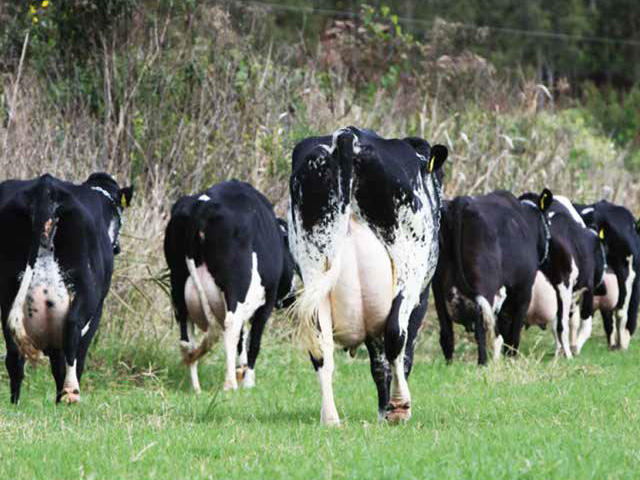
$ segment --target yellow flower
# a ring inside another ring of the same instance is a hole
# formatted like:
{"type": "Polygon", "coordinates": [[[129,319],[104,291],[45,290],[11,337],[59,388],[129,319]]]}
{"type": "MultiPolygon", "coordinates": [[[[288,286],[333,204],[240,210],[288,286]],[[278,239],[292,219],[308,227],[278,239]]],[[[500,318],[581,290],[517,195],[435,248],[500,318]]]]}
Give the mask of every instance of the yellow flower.
{"type": "Polygon", "coordinates": [[[35,24],[37,24],[39,20],[37,16],[33,16],[35,17],[32,17],[32,22],[35,24]]]}
{"type": "Polygon", "coordinates": [[[44,0],[41,4],[42,8],[46,8],[49,4],[49,0],[44,0]]]}
{"type": "Polygon", "coordinates": [[[37,10],[35,6],[33,5],[31,5],[29,9],[29,13],[32,15],[35,15],[37,12],[37,10]]]}

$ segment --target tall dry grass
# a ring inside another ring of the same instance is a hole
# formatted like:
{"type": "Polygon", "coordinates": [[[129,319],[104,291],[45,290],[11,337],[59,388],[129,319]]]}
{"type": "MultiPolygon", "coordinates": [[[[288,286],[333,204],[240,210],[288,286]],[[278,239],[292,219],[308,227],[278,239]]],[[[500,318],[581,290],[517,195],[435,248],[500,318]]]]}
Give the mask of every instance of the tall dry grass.
{"type": "MultiPolygon", "coordinates": [[[[295,47],[272,44],[258,48],[261,11],[252,10],[254,30],[236,31],[227,13],[217,6],[201,6],[189,21],[168,16],[135,22],[129,38],[105,43],[105,48],[89,63],[98,82],[99,109],[76,91],[64,96],[52,95],[51,77],[40,75],[26,62],[20,78],[15,71],[3,77],[4,91],[17,93],[3,96],[1,108],[12,113],[10,121],[0,124],[0,139],[7,139],[0,157],[1,178],[31,178],[46,172],[79,183],[95,170],[108,171],[123,184],[133,180],[137,188],[132,206],[126,211],[122,245],[97,344],[118,349],[117,361],[133,363],[131,352],[141,347],[177,349],[177,335],[163,278],[165,266],[161,244],[171,205],[180,195],[199,191],[222,179],[237,178],[249,181],[271,199],[279,215],[284,215],[288,200],[289,157],[294,143],[307,135],[328,133],[345,124],[371,128],[386,136],[417,135],[449,146],[451,156],[446,169],[445,195],[475,194],[505,187],[517,193],[547,187],[583,202],[606,197],[640,212],[639,181],[623,169],[624,152],[590,126],[576,109],[539,108],[539,95],[551,95],[545,87],[526,82],[506,85],[495,79],[474,88],[473,99],[458,98],[456,103],[441,101],[450,78],[434,79],[440,93],[400,84],[365,95],[355,90],[338,70],[330,70],[320,60],[326,52],[317,51],[293,62],[295,47]]],[[[285,337],[289,331],[288,320],[283,318],[271,325],[285,337]]],[[[425,70],[424,76],[439,74],[425,70]]]]}

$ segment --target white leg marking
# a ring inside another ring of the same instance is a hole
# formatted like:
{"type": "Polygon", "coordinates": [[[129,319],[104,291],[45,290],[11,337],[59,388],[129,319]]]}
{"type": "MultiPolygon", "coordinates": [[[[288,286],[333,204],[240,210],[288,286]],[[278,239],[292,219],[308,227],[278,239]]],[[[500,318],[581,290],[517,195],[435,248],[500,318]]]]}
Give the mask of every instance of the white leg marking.
{"type": "Polygon", "coordinates": [[[239,340],[240,332],[243,326],[253,315],[255,311],[265,303],[265,290],[261,283],[261,279],[257,267],[257,255],[254,251],[252,255],[252,267],[250,284],[243,302],[238,303],[234,312],[227,312],[225,317],[223,338],[226,360],[226,372],[224,386],[224,390],[234,390],[238,388],[238,384],[236,374],[236,364],[237,348],[239,340]]]}
{"type": "Polygon", "coordinates": [[[590,316],[582,321],[580,327],[575,354],[579,355],[582,348],[586,342],[590,338],[592,331],[592,317],[590,316]]]}
{"type": "Polygon", "coordinates": [[[503,340],[501,335],[496,335],[496,321],[493,308],[486,298],[482,296],[478,296],[474,299],[480,308],[485,329],[486,345],[493,345],[493,360],[497,361],[500,359],[503,340]]]}
{"type": "Polygon", "coordinates": [[[198,362],[197,360],[190,364],[189,363],[189,368],[191,381],[193,389],[196,394],[200,394],[201,393],[201,389],[199,381],[198,372],[198,362]]]}
{"type": "Polygon", "coordinates": [[[192,353],[196,350],[195,333],[195,327],[193,322],[187,320],[187,331],[188,341],[180,341],[180,348],[183,359],[187,364],[189,369],[192,386],[196,394],[201,393],[201,389],[198,376],[198,371],[197,367],[198,361],[197,359],[193,360],[191,357],[192,353]]]}
{"type": "Polygon", "coordinates": [[[577,266],[574,260],[572,258],[571,271],[568,286],[561,283],[557,286],[558,292],[559,290],[562,306],[562,318],[560,319],[562,327],[562,332],[559,339],[562,350],[567,359],[573,358],[570,346],[570,319],[572,303],[572,295],[579,273],[577,266]]]}
{"type": "Polygon", "coordinates": [[[554,333],[556,334],[556,338],[559,343],[559,348],[556,349],[556,357],[560,350],[568,358],[572,358],[572,355],[569,343],[569,321],[571,305],[571,294],[572,288],[561,283],[556,287],[560,293],[560,297],[562,306],[562,317],[560,320],[562,327],[562,331],[560,335],[557,334],[557,329],[554,328],[554,333]]]}
{"type": "Polygon", "coordinates": [[[388,413],[386,418],[390,421],[396,422],[409,420],[411,416],[411,397],[404,369],[405,345],[390,366],[391,367],[392,379],[390,393],[390,406],[395,409],[388,413]]]}
{"type": "Polygon", "coordinates": [[[247,323],[243,326],[242,333],[242,339],[243,337],[242,346],[242,350],[238,356],[238,364],[241,366],[246,366],[248,362],[248,352],[250,325],[247,323]]]}
{"type": "Polygon", "coordinates": [[[562,347],[561,340],[558,334],[557,328],[558,322],[558,318],[557,314],[555,315],[554,315],[551,322],[552,330],[554,336],[555,344],[555,350],[554,354],[556,358],[560,356],[562,353],[562,347]]]}
{"type": "Polygon", "coordinates": [[[244,322],[243,319],[233,312],[228,312],[224,322],[224,328],[223,339],[226,361],[226,371],[224,385],[224,390],[234,390],[238,388],[236,373],[236,360],[237,346],[239,341],[240,331],[244,322]]]}
{"type": "Polygon", "coordinates": [[[630,341],[630,334],[626,327],[626,324],[628,319],[629,305],[631,297],[633,283],[635,279],[636,273],[633,268],[633,256],[627,256],[628,268],[628,275],[625,281],[626,294],[623,306],[615,312],[615,318],[617,326],[618,343],[621,349],[628,349],[630,341]]]}
{"type": "Polygon", "coordinates": [[[244,372],[244,378],[243,376],[242,384],[243,388],[251,388],[255,387],[255,370],[250,368],[246,368],[248,369],[244,372]]]}
{"type": "Polygon", "coordinates": [[[63,394],[61,400],[67,403],[75,403],[80,400],[79,391],[79,383],[77,377],[76,368],[77,360],[74,360],[73,364],[70,366],[65,362],[66,371],[65,374],[65,379],[63,385],[63,394]]]}
{"type": "Polygon", "coordinates": [[[322,365],[317,371],[322,396],[321,423],[328,425],[340,425],[339,417],[335,403],[332,385],[332,379],[334,368],[334,346],[332,326],[331,307],[329,296],[328,296],[320,302],[318,309],[318,321],[320,329],[320,345],[322,356],[322,365]]]}
{"type": "Polygon", "coordinates": [[[574,302],[572,305],[572,310],[570,314],[569,326],[570,328],[570,346],[573,353],[576,354],[577,350],[578,340],[578,333],[580,326],[581,319],[579,306],[574,302]]]}
{"type": "Polygon", "coordinates": [[[609,338],[609,344],[610,348],[616,348],[618,345],[618,340],[617,325],[616,327],[617,321],[615,311],[613,312],[612,325],[612,330],[611,334],[609,338]]]}
{"type": "Polygon", "coordinates": [[[501,358],[501,353],[504,342],[502,335],[497,335],[494,340],[493,345],[493,360],[494,362],[498,362],[501,358]]]}

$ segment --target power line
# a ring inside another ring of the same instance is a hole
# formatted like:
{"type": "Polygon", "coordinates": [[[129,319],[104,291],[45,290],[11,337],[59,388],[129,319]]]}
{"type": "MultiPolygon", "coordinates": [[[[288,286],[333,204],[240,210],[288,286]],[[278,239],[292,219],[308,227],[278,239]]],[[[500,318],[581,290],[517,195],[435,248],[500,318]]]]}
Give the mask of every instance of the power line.
{"type": "MultiPolygon", "coordinates": [[[[485,25],[480,25],[457,23],[461,27],[467,29],[485,29],[502,34],[561,40],[591,43],[610,44],[633,46],[640,47],[640,41],[621,38],[593,36],[576,35],[560,32],[537,30],[520,29],[505,27],[500,27],[485,25]]],[[[232,3],[265,7],[274,10],[287,11],[301,13],[313,13],[325,15],[338,16],[350,18],[362,18],[359,14],[354,12],[348,11],[306,6],[298,6],[269,2],[253,0],[231,0],[232,3]]],[[[406,24],[418,25],[426,27],[431,27],[435,21],[431,20],[418,19],[402,16],[398,16],[398,22],[406,24]]],[[[414,29],[421,33],[428,33],[428,30],[422,29],[414,29]]]]}

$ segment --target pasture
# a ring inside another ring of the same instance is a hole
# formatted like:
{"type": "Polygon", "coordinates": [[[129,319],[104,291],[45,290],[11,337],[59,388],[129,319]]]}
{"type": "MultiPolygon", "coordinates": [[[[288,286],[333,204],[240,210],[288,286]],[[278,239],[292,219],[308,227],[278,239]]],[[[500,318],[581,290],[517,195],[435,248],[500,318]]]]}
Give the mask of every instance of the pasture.
{"type": "Polygon", "coordinates": [[[116,338],[99,338],[90,353],[89,367],[83,381],[83,401],[72,407],[54,405],[54,388],[48,366],[28,367],[20,406],[10,406],[6,370],[0,372],[0,475],[4,478],[494,478],[598,478],[636,478],[640,456],[637,446],[640,409],[640,387],[637,376],[640,351],[635,341],[626,353],[607,351],[599,318],[593,335],[580,357],[572,361],[554,360],[552,334],[534,329],[523,332],[522,357],[481,368],[475,366],[476,344],[458,330],[455,363],[448,367],[441,357],[431,306],[417,349],[416,362],[410,381],[413,398],[413,417],[407,425],[391,426],[377,423],[375,388],[370,376],[368,356],[362,347],[354,360],[338,351],[334,382],[337,406],[345,425],[339,428],[319,427],[320,394],[317,379],[305,355],[291,345],[284,319],[275,317],[269,324],[258,363],[256,389],[221,392],[224,371],[222,347],[219,343],[200,368],[203,395],[191,394],[187,371],[179,362],[175,328],[165,345],[147,343],[123,352],[116,338]]]}

